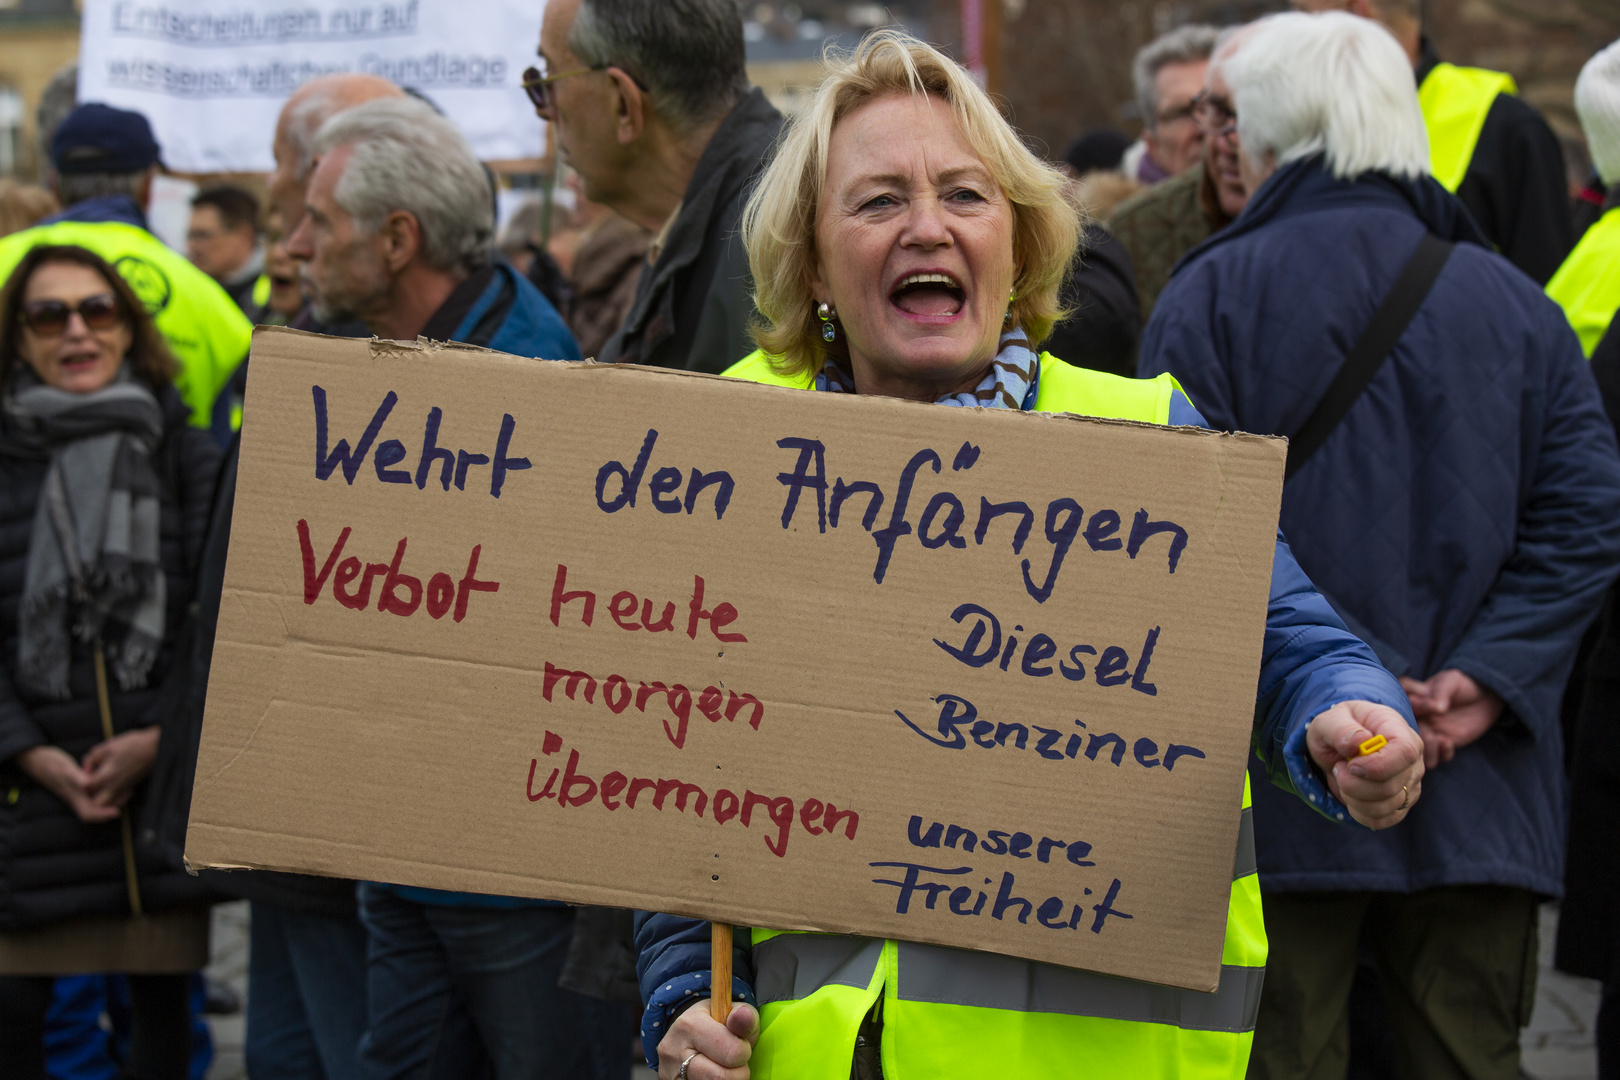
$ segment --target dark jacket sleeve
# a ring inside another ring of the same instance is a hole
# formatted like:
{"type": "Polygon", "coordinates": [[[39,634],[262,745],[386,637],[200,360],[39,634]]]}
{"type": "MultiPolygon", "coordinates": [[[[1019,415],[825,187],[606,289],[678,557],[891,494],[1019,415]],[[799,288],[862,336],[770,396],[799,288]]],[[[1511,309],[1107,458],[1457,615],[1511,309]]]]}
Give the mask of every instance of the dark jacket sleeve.
{"type": "Polygon", "coordinates": [[[215,489],[219,478],[222,459],[221,447],[211,433],[188,425],[176,431],[178,466],[178,497],[181,509],[183,549],[188,576],[194,586],[213,510],[215,489]]]}
{"type": "MultiPolygon", "coordinates": [[[[711,976],[711,945],[710,922],[661,913],[637,912],[634,919],[637,972],[645,1008],[641,1028],[642,1043],[650,1068],[657,1069],[657,1047],[671,1023],[689,1005],[708,996],[711,976]]],[[[754,979],[749,928],[737,927],[734,933],[733,966],[733,997],[757,1006],[753,990],[754,979]]]]}
{"type": "MultiPolygon", "coordinates": [[[[213,510],[215,489],[220,476],[221,450],[212,432],[185,424],[171,429],[172,445],[164,449],[169,456],[169,477],[180,512],[181,544],[185,580],[192,602],[196,599],[199,570],[213,510]]],[[[195,603],[188,603],[187,625],[167,628],[175,643],[173,659],[146,715],[145,723],[164,725],[166,729],[172,729],[179,713],[174,705],[185,697],[185,688],[192,678],[190,655],[194,640],[195,603]]]]}
{"type": "MultiPolygon", "coordinates": [[[[1598,625],[1598,634],[1585,663],[1584,678],[1599,682],[1620,681],[1620,601],[1619,590],[1612,587],[1606,600],[1606,610],[1598,625]]],[[[1590,369],[1599,388],[1605,411],[1614,430],[1620,438],[1620,320],[1615,320],[1590,356],[1590,369]]],[[[1593,706],[1581,710],[1583,724],[1607,714],[1593,706]]],[[[1574,740],[1570,740],[1566,747],[1573,752],[1574,740]]],[[[1575,678],[1579,678],[1583,672],[1577,672],[1575,678]]]]}
{"type": "Polygon", "coordinates": [[[1536,309],[1542,324],[1535,338],[1553,353],[1547,366],[1544,417],[1534,459],[1526,470],[1514,551],[1456,649],[1440,667],[1459,669],[1500,695],[1517,717],[1536,733],[1550,733],[1559,723],[1556,690],[1564,685],[1577,643],[1598,609],[1604,591],[1620,571],[1620,454],[1599,393],[1574,336],[1556,307],[1547,302],[1536,309]]]}
{"type": "Polygon", "coordinates": [[[1140,307],[1130,257],[1124,245],[1103,227],[1091,224],[1084,233],[1082,257],[1071,268],[1062,288],[1061,299],[1071,313],[1054,327],[1051,335],[1042,347],[1051,354],[1074,365],[1128,377],[1134,374],[1141,323],[1140,307]]]}
{"type": "MultiPolygon", "coordinates": [[[[6,763],[23,751],[45,744],[49,741],[33,719],[28,708],[20,697],[13,679],[16,658],[14,654],[0,659],[0,764],[6,763]]],[[[34,508],[16,474],[8,471],[6,475],[7,483],[0,488],[0,507],[4,508],[7,529],[20,529],[25,527],[22,519],[32,520],[34,508]]],[[[17,581],[22,581],[23,573],[19,567],[17,581]]],[[[25,560],[26,555],[19,552],[20,559],[25,560]]]]}
{"type": "Polygon", "coordinates": [[[28,709],[18,696],[12,677],[10,663],[0,667],[0,763],[8,761],[24,751],[45,744],[49,741],[31,717],[28,709]]]}
{"type": "MultiPolygon", "coordinates": [[[[700,262],[693,283],[707,282],[706,292],[702,295],[686,364],[688,370],[718,374],[755,349],[748,327],[755,318],[751,280],[746,250],[734,226],[723,235],[712,237],[710,244],[714,255],[712,268],[707,266],[709,251],[700,262]]],[[[727,215],[734,223],[738,218],[727,215]]]]}
{"type": "Polygon", "coordinates": [[[1599,388],[1604,408],[1615,431],[1620,435],[1620,319],[1614,319],[1590,357],[1590,370],[1599,388]]]}
{"type": "Polygon", "coordinates": [[[1348,811],[1331,794],[1307,750],[1306,734],[1309,723],[1327,709],[1346,701],[1366,701],[1391,707],[1416,729],[1408,698],[1396,680],[1378,661],[1371,648],[1351,633],[1295,560],[1285,540],[1279,535],[1274,559],[1252,745],[1273,784],[1299,796],[1307,805],[1335,821],[1349,822],[1348,811]]]}
{"type": "Polygon", "coordinates": [[[1503,255],[1541,285],[1545,285],[1573,248],[1574,237],[1563,152],[1556,136],[1536,109],[1514,95],[1500,94],[1489,111],[1458,196],[1503,255]]]}

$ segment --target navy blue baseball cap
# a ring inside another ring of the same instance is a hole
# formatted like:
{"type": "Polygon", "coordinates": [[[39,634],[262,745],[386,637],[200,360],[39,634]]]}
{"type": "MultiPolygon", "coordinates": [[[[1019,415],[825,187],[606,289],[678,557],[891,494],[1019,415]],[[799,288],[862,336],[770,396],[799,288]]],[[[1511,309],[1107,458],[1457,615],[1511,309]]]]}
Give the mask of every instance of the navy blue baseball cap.
{"type": "Polygon", "coordinates": [[[127,174],[140,172],[159,162],[160,152],[149,122],[142,114],[97,103],[80,105],[62,121],[54,135],[51,148],[53,163],[58,174],[108,173],[127,174]]]}

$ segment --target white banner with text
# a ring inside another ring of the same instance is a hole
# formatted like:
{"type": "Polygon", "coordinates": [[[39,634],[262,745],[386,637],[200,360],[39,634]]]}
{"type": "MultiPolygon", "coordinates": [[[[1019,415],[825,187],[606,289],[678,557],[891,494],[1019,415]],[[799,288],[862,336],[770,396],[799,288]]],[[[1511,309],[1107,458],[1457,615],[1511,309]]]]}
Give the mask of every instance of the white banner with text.
{"type": "Polygon", "coordinates": [[[298,4],[269,0],[84,0],[78,93],[80,102],[101,102],[144,113],[153,125],[167,167],[180,172],[267,171],[272,167],[272,135],[282,103],[303,82],[328,73],[357,72],[383,76],[426,97],[460,127],[483,161],[534,158],[543,153],[542,124],[521,89],[521,72],[534,62],[544,0],[309,0],[298,4]]]}

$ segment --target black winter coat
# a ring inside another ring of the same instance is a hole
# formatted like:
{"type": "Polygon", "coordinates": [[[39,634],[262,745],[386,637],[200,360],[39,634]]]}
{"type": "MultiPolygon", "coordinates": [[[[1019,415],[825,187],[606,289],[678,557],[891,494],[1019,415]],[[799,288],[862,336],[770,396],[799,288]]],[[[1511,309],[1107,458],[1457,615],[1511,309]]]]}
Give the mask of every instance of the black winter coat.
{"type": "MultiPolygon", "coordinates": [[[[76,916],[129,913],[120,823],[85,824],[56,796],[37,784],[14,762],[17,754],[36,745],[55,745],[80,759],[103,738],[90,646],[74,642],[68,701],[36,699],[16,684],[18,614],[33,520],[49,460],[44,455],[24,456],[0,451],[0,931],[13,931],[76,916]]],[[[121,733],[165,721],[160,704],[167,679],[186,676],[185,665],[174,665],[176,643],[188,614],[219,461],[219,450],[209,432],[187,425],[188,409],[172,386],[158,392],[166,427],[154,460],[161,487],[161,558],[166,580],[165,640],[145,688],[124,692],[111,687],[110,702],[114,731],[121,733]]],[[[138,845],[139,885],[144,908],[156,911],[200,898],[205,888],[177,865],[159,858],[151,847],[138,845]]],[[[149,790],[143,781],[126,810],[138,822],[149,790]]]]}
{"type": "MultiPolygon", "coordinates": [[[[1586,667],[1585,680],[1569,759],[1572,784],[1564,901],[1561,906],[1554,963],[1560,971],[1620,984],[1620,864],[1614,856],[1620,849],[1620,587],[1610,590],[1586,667]]],[[[1620,436],[1620,322],[1617,318],[1593,352],[1589,365],[1602,393],[1608,416],[1620,436]]]]}
{"type": "Polygon", "coordinates": [[[1062,287],[1061,299],[1072,313],[1056,325],[1041,349],[1070,364],[1127,377],[1134,377],[1142,320],[1134,272],[1127,247],[1100,225],[1088,225],[1081,240],[1081,258],[1072,264],[1062,287]]]}
{"type": "Polygon", "coordinates": [[[702,153],[656,261],[642,273],[630,311],[618,331],[609,340],[598,359],[605,363],[635,363],[719,374],[755,349],[747,328],[755,313],[747,258],[738,229],[746,198],[772,158],[783,118],[757,87],[750,90],[719,125],[702,153]]]}

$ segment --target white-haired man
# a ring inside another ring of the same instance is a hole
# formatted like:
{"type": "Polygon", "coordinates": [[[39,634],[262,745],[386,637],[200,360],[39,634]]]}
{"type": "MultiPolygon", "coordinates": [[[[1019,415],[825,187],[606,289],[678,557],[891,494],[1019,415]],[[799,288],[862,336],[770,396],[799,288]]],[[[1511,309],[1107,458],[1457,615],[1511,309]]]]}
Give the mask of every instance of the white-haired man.
{"type": "Polygon", "coordinates": [[[1491,247],[1458,203],[1429,174],[1428,144],[1406,54],[1379,24],[1340,13],[1262,19],[1216,66],[1232,93],[1250,199],[1240,219],[1181,263],[1144,334],[1141,374],[1171,371],[1214,427],[1292,436],[1280,523],[1302,567],[1408,691],[1430,766],[1423,801],[1401,828],[1382,833],[1343,830],[1254,786],[1258,860],[1271,948],[1249,1076],[1343,1079],[1348,1055],[1347,1001],[1360,943],[1375,957],[1402,1076],[1507,1080],[1518,1077],[1518,1034],[1535,977],[1537,900],[1563,888],[1563,773],[1559,702],[1579,639],[1620,565],[1620,454],[1575,338],[1557,307],[1491,247]]]}
{"type": "Polygon", "coordinates": [[[1306,12],[1343,11],[1379,22],[1396,38],[1413,67],[1428,133],[1431,175],[1463,201],[1489,240],[1507,257],[1539,283],[1545,284],[1571,249],[1574,240],[1563,154],[1556,135],[1535,108],[1518,97],[1515,80],[1506,73],[1445,63],[1423,31],[1420,0],[1292,0],[1295,7],[1306,12]]]}

